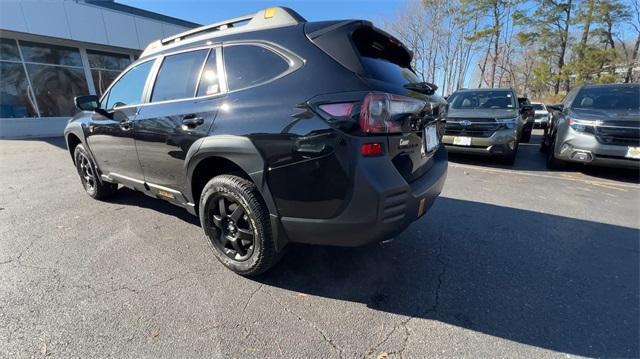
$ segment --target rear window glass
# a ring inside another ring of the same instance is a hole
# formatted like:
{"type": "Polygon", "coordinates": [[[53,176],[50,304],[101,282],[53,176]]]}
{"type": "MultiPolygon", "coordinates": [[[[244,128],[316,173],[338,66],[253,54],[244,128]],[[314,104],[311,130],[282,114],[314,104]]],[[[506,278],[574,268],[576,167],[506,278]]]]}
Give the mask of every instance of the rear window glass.
{"type": "Polygon", "coordinates": [[[584,88],[580,90],[572,104],[571,108],[588,108],[608,110],[640,110],[640,86],[621,86],[617,87],[611,86],[607,87],[584,88]]]}
{"type": "Polygon", "coordinates": [[[196,89],[197,80],[208,50],[204,50],[192,51],[169,56],[164,59],[156,79],[153,90],[151,101],[162,101],[166,100],[190,98],[194,97],[196,89]]]}
{"type": "Polygon", "coordinates": [[[511,109],[515,108],[515,104],[512,92],[508,91],[466,91],[464,92],[456,93],[449,98],[450,108],[457,109],[511,109]]]}
{"type": "Polygon", "coordinates": [[[237,90],[266,82],[280,75],[289,68],[289,64],[284,58],[270,50],[260,46],[248,45],[236,45],[223,48],[223,55],[228,86],[230,90],[237,90]]]}
{"type": "Polygon", "coordinates": [[[541,104],[533,104],[530,106],[532,106],[534,110],[541,111],[545,110],[544,106],[541,104]]]}
{"type": "Polygon", "coordinates": [[[408,83],[418,82],[420,81],[414,73],[410,69],[401,67],[396,64],[380,59],[366,57],[362,57],[361,60],[363,66],[371,78],[382,81],[402,85],[408,83]]]}
{"type": "Polygon", "coordinates": [[[411,61],[411,54],[395,39],[371,28],[362,28],[353,32],[352,39],[358,51],[362,65],[370,78],[390,83],[402,85],[408,83],[420,81],[412,70],[410,65],[411,61]]]}

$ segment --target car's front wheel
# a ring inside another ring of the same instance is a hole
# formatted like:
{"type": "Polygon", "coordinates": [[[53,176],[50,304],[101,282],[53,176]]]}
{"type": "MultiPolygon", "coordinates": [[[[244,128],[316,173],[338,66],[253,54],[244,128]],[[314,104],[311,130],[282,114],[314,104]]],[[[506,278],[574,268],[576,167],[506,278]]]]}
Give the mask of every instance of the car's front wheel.
{"type": "Polygon", "coordinates": [[[87,194],[91,197],[99,200],[107,197],[113,194],[117,189],[117,185],[101,181],[98,176],[98,172],[96,167],[90,157],[88,153],[81,143],[75,147],[74,154],[74,161],[83,186],[87,194]]]}
{"type": "Polygon", "coordinates": [[[202,192],[199,205],[199,213],[201,225],[215,256],[224,266],[241,275],[250,276],[261,274],[274,265],[278,259],[272,234],[268,212],[260,194],[253,183],[240,177],[232,175],[221,175],[213,178],[205,186],[202,192]]]}
{"type": "Polygon", "coordinates": [[[558,159],[555,156],[555,149],[556,141],[554,137],[549,147],[546,150],[546,165],[548,169],[559,170],[557,169],[562,169],[566,167],[566,162],[558,159]]]}

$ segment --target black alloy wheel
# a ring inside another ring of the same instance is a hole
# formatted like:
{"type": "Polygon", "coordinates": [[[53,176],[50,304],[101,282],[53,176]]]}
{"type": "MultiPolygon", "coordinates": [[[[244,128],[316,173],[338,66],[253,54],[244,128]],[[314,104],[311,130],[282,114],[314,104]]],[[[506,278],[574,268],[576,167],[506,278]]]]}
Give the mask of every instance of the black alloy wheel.
{"type": "Polygon", "coordinates": [[[77,159],[78,163],[78,169],[82,184],[87,192],[92,192],[96,191],[96,175],[92,165],[90,161],[85,153],[80,152],[77,159]]]}
{"type": "Polygon", "coordinates": [[[223,194],[218,194],[211,200],[215,207],[211,211],[209,224],[215,227],[217,233],[212,240],[214,245],[223,253],[228,257],[236,261],[244,261],[250,257],[253,253],[255,245],[255,237],[252,224],[248,217],[244,208],[235,200],[230,196],[223,194]]]}
{"type": "Polygon", "coordinates": [[[82,185],[89,196],[95,199],[102,199],[111,195],[117,191],[117,184],[108,183],[100,180],[98,171],[88,153],[84,148],[82,144],[78,144],[74,150],[74,159],[77,171],[80,177],[82,185]]]}
{"type": "Polygon", "coordinates": [[[208,243],[217,259],[228,268],[237,273],[244,276],[254,276],[264,272],[273,266],[284,253],[283,245],[278,251],[272,234],[270,216],[263,198],[255,184],[246,178],[229,174],[215,176],[204,185],[199,201],[199,212],[200,222],[208,243]]]}

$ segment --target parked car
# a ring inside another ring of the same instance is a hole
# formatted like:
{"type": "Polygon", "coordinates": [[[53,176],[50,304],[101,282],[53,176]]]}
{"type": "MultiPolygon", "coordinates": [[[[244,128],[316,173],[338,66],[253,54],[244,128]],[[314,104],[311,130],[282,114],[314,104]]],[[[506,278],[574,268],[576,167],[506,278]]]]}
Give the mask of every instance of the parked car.
{"type": "Polygon", "coordinates": [[[528,98],[526,97],[518,97],[518,101],[520,108],[524,108],[521,112],[525,122],[523,126],[521,136],[519,142],[526,143],[530,142],[532,131],[534,127],[535,121],[534,123],[535,112],[528,98]]]}
{"type": "Polygon", "coordinates": [[[364,20],[308,22],[297,13],[287,8],[270,8],[252,15],[201,27],[150,44],[137,61],[115,80],[103,97],[85,96],[74,99],[81,110],[64,129],[67,145],[87,194],[101,200],[123,185],[185,208],[198,216],[214,255],[227,267],[241,275],[255,275],[268,269],[279,259],[287,242],[356,246],[391,239],[427,212],[441,191],[447,174],[447,153],[441,142],[443,116],[447,103],[435,93],[436,86],[419,81],[411,67],[412,53],[397,39],[364,20]]]}
{"type": "Polygon", "coordinates": [[[502,89],[468,89],[458,90],[449,97],[445,131],[442,141],[450,151],[472,153],[486,155],[499,156],[508,164],[514,164],[519,142],[525,122],[524,114],[532,109],[528,106],[520,106],[514,91],[508,87],[502,89]]]}
{"type": "Polygon", "coordinates": [[[553,119],[545,133],[541,149],[547,152],[547,166],[552,169],[561,168],[568,162],[596,165],[633,168],[640,168],[640,84],[611,84],[609,85],[584,85],[571,90],[561,103],[553,106],[548,106],[553,111],[553,119]]]}
{"type": "Polygon", "coordinates": [[[533,102],[531,105],[535,112],[534,117],[534,128],[546,128],[549,122],[549,111],[544,103],[537,102],[533,102]]]}

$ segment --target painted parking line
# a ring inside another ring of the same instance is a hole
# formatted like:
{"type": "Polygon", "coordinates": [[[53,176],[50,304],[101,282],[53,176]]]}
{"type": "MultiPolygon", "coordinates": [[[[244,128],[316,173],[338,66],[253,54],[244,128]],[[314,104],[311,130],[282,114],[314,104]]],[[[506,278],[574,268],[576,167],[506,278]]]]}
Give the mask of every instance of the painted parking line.
{"type": "Polygon", "coordinates": [[[491,168],[486,168],[470,165],[454,163],[449,162],[449,167],[465,169],[470,169],[487,173],[510,174],[524,176],[553,179],[577,182],[580,183],[621,191],[627,191],[625,189],[640,190],[640,185],[602,181],[592,180],[576,177],[570,174],[563,173],[559,175],[553,175],[547,174],[526,172],[514,170],[491,168]]]}

